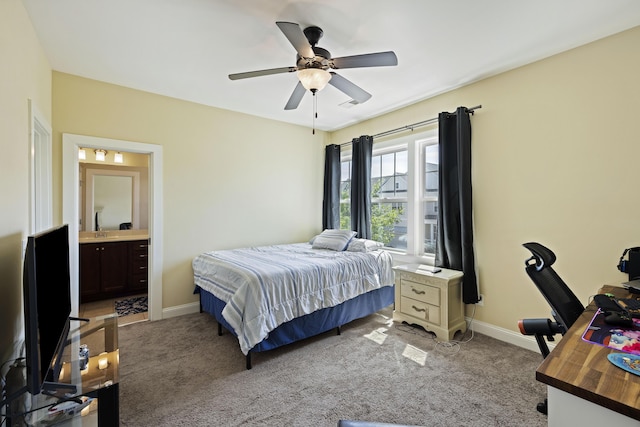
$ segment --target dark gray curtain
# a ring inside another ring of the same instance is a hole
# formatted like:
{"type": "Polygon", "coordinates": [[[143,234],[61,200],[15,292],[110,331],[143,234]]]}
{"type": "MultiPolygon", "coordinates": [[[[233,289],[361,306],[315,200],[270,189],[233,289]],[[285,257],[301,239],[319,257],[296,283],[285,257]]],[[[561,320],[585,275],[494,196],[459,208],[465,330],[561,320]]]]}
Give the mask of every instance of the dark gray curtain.
{"type": "Polygon", "coordinates": [[[362,136],[352,140],[352,164],[351,187],[351,222],[352,230],[356,231],[359,238],[371,239],[371,201],[370,197],[371,189],[371,172],[372,150],[373,138],[370,136],[362,136]]]}
{"type": "Polygon", "coordinates": [[[331,144],[325,147],[325,161],[324,184],[323,209],[323,229],[340,229],[340,183],[341,179],[340,146],[335,144],[331,144]]]}
{"type": "Polygon", "coordinates": [[[471,133],[470,114],[466,107],[459,107],[454,114],[445,112],[439,114],[439,198],[438,227],[436,257],[436,266],[463,271],[464,276],[462,286],[463,301],[467,304],[474,304],[478,302],[478,294],[473,242],[471,163],[471,133]]]}

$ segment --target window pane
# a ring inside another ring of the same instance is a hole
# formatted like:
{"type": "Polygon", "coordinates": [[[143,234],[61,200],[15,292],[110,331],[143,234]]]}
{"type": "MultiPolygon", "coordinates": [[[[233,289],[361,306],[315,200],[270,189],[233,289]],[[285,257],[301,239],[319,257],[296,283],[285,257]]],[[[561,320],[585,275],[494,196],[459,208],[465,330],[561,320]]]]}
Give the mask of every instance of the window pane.
{"type": "Polygon", "coordinates": [[[380,160],[381,174],[380,179],[372,176],[372,197],[376,198],[407,197],[407,150],[395,152],[378,156],[380,160]]]}
{"type": "Polygon", "coordinates": [[[350,202],[351,180],[351,161],[342,161],[341,166],[340,200],[340,229],[351,229],[350,216],[350,202]]]}
{"type": "Polygon", "coordinates": [[[403,150],[396,153],[396,162],[395,160],[396,166],[395,173],[399,175],[402,174],[406,174],[408,171],[408,152],[407,150],[403,150]]]}
{"type": "Polygon", "coordinates": [[[340,195],[341,201],[347,200],[347,202],[350,198],[350,189],[351,185],[350,181],[346,181],[348,182],[341,182],[340,189],[340,195]]]}
{"type": "Polygon", "coordinates": [[[340,192],[340,196],[341,200],[349,200],[350,196],[351,178],[351,161],[345,161],[341,163],[340,192]]]}
{"type": "Polygon", "coordinates": [[[424,252],[430,254],[435,254],[437,233],[437,226],[438,204],[436,201],[429,201],[424,203],[424,228],[425,232],[424,239],[424,252]]]}
{"type": "Polygon", "coordinates": [[[438,144],[433,145],[429,145],[425,147],[425,179],[424,184],[425,192],[424,196],[436,197],[438,193],[438,165],[439,161],[438,154],[438,144]]]}
{"type": "Polygon", "coordinates": [[[371,170],[371,177],[373,178],[377,178],[381,176],[381,156],[374,156],[372,157],[371,170]]]}
{"type": "Polygon", "coordinates": [[[351,229],[350,210],[350,201],[348,200],[345,202],[341,201],[340,208],[340,229],[349,230],[351,229]]]}
{"type": "Polygon", "coordinates": [[[347,181],[350,181],[351,177],[351,161],[345,161],[341,162],[341,181],[343,182],[347,181]]]}
{"type": "Polygon", "coordinates": [[[407,249],[407,244],[406,240],[407,226],[406,216],[407,208],[407,203],[400,203],[380,202],[378,203],[372,203],[371,212],[372,239],[382,242],[388,247],[407,249]]]}
{"type": "Polygon", "coordinates": [[[389,177],[395,175],[395,153],[386,154],[381,156],[381,175],[384,177],[389,177]]]}

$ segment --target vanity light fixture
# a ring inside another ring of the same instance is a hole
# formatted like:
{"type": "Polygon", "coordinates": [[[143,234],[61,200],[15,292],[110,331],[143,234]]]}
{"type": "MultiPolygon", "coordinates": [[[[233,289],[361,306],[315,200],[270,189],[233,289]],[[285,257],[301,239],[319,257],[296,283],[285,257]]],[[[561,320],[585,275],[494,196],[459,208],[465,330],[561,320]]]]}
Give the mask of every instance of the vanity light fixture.
{"type": "Polygon", "coordinates": [[[118,152],[114,154],[114,162],[117,163],[123,163],[123,154],[119,152],[118,152]]]}
{"type": "Polygon", "coordinates": [[[107,151],[103,149],[97,149],[93,151],[95,151],[96,161],[105,161],[106,157],[107,151]]]}
{"type": "Polygon", "coordinates": [[[78,153],[78,159],[81,160],[86,160],[86,153],[85,149],[81,148],[79,148],[78,153]]]}

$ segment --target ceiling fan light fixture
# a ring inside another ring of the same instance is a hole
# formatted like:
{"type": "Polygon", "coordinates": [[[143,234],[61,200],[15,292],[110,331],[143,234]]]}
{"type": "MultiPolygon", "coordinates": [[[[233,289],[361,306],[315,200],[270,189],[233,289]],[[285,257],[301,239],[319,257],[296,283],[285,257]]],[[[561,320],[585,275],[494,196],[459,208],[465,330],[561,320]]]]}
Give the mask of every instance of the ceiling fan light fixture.
{"type": "Polygon", "coordinates": [[[317,68],[308,68],[306,69],[298,70],[297,73],[299,79],[305,89],[312,91],[319,91],[325,88],[332,76],[329,72],[323,69],[317,68]]]}

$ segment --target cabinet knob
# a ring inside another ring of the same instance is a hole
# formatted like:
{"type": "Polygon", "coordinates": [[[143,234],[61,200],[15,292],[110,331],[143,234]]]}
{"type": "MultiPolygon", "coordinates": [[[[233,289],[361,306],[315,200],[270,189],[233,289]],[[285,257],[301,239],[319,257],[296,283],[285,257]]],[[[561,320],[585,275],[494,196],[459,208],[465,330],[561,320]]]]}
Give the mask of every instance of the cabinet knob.
{"type": "Polygon", "coordinates": [[[426,291],[421,291],[416,289],[412,287],[411,290],[415,293],[419,295],[426,294],[426,291]]]}

